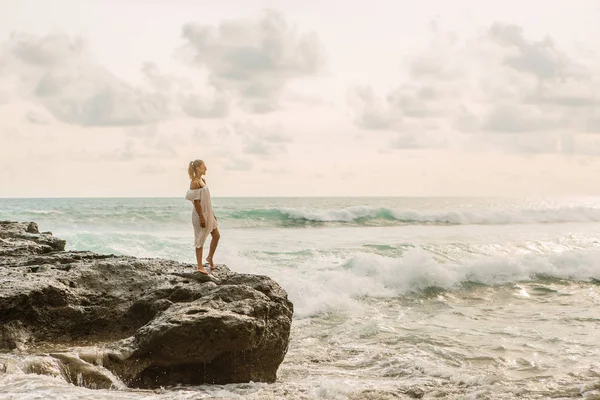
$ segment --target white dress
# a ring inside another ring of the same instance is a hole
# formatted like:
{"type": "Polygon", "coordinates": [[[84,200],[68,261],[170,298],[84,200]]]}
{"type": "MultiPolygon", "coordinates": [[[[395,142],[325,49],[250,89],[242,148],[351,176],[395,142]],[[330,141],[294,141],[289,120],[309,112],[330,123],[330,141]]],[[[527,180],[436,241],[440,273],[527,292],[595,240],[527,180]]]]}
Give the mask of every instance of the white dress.
{"type": "Polygon", "coordinates": [[[194,200],[200,200],[202,213],[206,222],[205,227],[201,227],[200,222],[200,218],[195,207],[193,207],[192,214],[192,223],[194,231],[195,241],[195,247],[199,248],[203,246],[208,236],[214,229],[218,227],[218,224],[213,211],[209,189],[207,185],[199,189],[189,189],[186,194],[185,198],[193,203],[194,200]]]}

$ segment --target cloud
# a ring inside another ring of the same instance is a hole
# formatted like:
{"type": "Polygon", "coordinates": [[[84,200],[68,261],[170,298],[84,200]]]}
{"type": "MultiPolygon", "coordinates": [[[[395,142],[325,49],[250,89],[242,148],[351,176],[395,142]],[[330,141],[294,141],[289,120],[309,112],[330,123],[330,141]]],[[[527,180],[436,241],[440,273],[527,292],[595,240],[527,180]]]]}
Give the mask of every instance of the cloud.
{"type": "Polygon", "coordinates": [[[552,131],[558,126],[560,126],[560,120],[553,116],[543,115],[535,105],[512,105],[495,105],[485,118],[482,127],[484,131],[504,133],[527,133],[543,131],[552,131]]]}
{"type": "Polygon", "coordinates": [[[258,139],[249,139],[245,141],[243,147],[243,153],[250,155],[258,155],[268,157],[281,155],[287,153],[287,148],[281,144],[274,145],[262,140],[258,139]]]}
{"type": "Polygon", "coordinates": [[[390,91],[385,98],[380,97],[369,87],[359,87],[350,92],[348,98],[354,109],[354,122],[358,127],[368,130],[397,132],[396,137],[390,143],[390,149],[444,148],[448,145],[447,134],[439,129],[439,121],[443,121],[448,115],[447,100],[450,95],[443,92],[443,88],[437,88],[427,85],[420,87],[415,87],[411,84],[407,84],[390,91]]]}
{"type": "Polygon", "coordinates": [[[288,168],[282,167],[278,167],[274,168],[262,168],[261,173],[269,174],[274,175],[291,175],[292,171],[288,168]]]}
{"type": "Polygon", "coordinates": [[[154,163],[152,164],[146,164],[141,167],[138,171],[143,174],[150,175],[158,175],[163,174],[167,172],[167,170],[164,166],[154,163]]]}
{"type": "Polygon", "coordinates": [[[196,118],[221,118],[225,117],[229,114],[231,106],[231,96],[224,92],[217,91],[212,98],[213,99],[195,95],[181,95],[180,102],[182,108],[187,115],[196,118]]]}
{"type": "Polygon", "coordinates": [[[156,137],[158,133],[158,126],[155,124],[148,124],[150,125],[140,126],[128,127],[125,132],[127,136],[131,137],[140,138],[145,138],[156,137]]]}
{"type": "Polygon", "coordinates": [[[11,100],[11,97],[9,93],[2,91],[0,91],[0,105],[8,104],[11,100]]]}
{"type": "MultiPolygon", "coordinates": [[[[109,153],[105,153],[100,155],[97,160],[99,161],[122,162],[127,162],[134,161],[134,159],[139,158],[139,152],[134,149],[135,143],[133,139],[128,139],[123,146],[113,150],[109,153]]],[[[88,159],[85,157],[83,157],[84,160],[93,161],[92,159],[88,159]]]]}
{"type": "Polygon", "coordinates": [[[261,156],[261,158],[269,158],[287,153],[287,144],[293,141],[292,137],[285,133],[281,125],[257,125],[251,122],[243,124],[238,122],[232,126],[236,133],[242,140],[242,152],[247,155],[261,156]]]}
{"type": "Polygon", "coordinates": [[[588,118],[587,124],[586,131],[592,133],[600,133],[600,115],[597,115],[593,117],[589,119],[588,118]]]}
{"type": "Polygon", "coordinates": [[[293,137],[286,132],[282,125],[276,124],[257,124],[252,121],[237,121],[225,122],[221,127],[201,128],[196,128],[186,138],[192,146],[198,146],[207,157],[218,158],[219,162],[227,164],[227,170],[251,170],[256,163],[261,164],[266,161],[276,160],[288,153],[288,145],[293,142],[293,137]]]}
{"type": "Polygon", "coordinates": [[[423,147],[422,145],[418,143],[417,137],[414,135],[406,134],[402,134],[391,142],[391,148],[396,149],[415,149],[423,147]]]}
{"type": "Polygon", "coordinates": [[[212,140],[212,136],[208,130],[201,128],[196,128],[190,133],[190,138],[192,142],[208,143],[209,144],[212,140]]]}
{"type": "MultiPolygon", "coordinates": [[[[25,139],[23,133],[17,126],[10,124],[2,124],[0,127],[0,136],[3,140],[3,144],[6,143],[11,143],[22,141],[25,139]]],[[[8,148],[3,146],[4,149],[8,148]]]]}
{"type": "Polygon", "coordinates": [[[51,122],[50,121],[47,116],[44,115],[37,112],[36,112],[31,111],[26,114],[26,120],[30,123],[36,125],[47,125],[51,122]]]}
{"type": "Polygon", "coordinates": [[[600,108],[600,73],[578,62],[547,36],[539,40],[528,39],[520,26],[494,23],[488,29],[475,35],[461,36],[453,32],[445,32],[434,26],[430,42],[408,58],[405,66],[406,80],[381,96],[368,86],[355,87],[349,91],[348,100],[354,124],[364,130],[396,132],[398,136],[389,145],[393,148],[431,148],[443,146],[462,146],[471,141],[488,142],[474,148],[500,148],[506,151],[521,153],[554,153],[585,152],[584,148],[576,144],[584,139],[580,134],[599,132],[600,108]],[[574,145],[566,145],[564,134],[573,136],[574,145]],[[515,139],[506,135],[519,135],[515,139]]]}
{"type": "Polygon", "coordinates": [[[179,157],[180,153],[177,151],[177,147],[182,147],[184,143],[183,139],[176,135],[170,135],[167,137],[163,136],[156,139],[157,140],[146,141],[146,147],[152,150],[152,153],[149,155],[153,158],[160,158],[173,159],[179,157]]]}
{"type": "Polygon", "coordinates": [[[228,164],[226,164],[225,168],[226,170],[237,171],[249,171],[252,169],[253,165],[252,161],[248,159],[242,158],[235,158],[230,160],[228,164]]]}
{"type": "Polygon", "coordinates": [[[258,140],[250,140],[245,143],[242,151],[246,154],[269,156],[275,154],[281,153],[275,148],[258,140]]]}
{"type": "Polygon", "coordinates": [[[444,148],[448,147],[447,139],[442,135],[433,135],[428,132],[421,132],[419,133],[401,133],[394,139],[390,142],[390,148],[395,149],[403,149],[444,148]]]}
{"type": "Polygon", "coordinates": [[[186,148],[189,145],[187,137],[175,134],[164,129],[160,129],[156,126],[150,125],[150,126],[131,128],[124,128],[113,137],[113,140],[108,141],[89,153],[74,155],[74,158],[88,162],[106,161],[113,162],[131,162],[143,160],[172,160],[180,157],[182,148],[186,148]]]}
{"type": "MultiPolygon", "coordinates": [[[[267,11],[258,19],[240,19],[223,21],[218,27],[189,22],[183,27],[182,35],[186,42],[185,50],[191,56],[190,63],[199,68],[205,68],[209,74],[209,81],[218,93],[222,92],[235,94],[244,109],[257,113],[266,113],[279,109],[279,101],[286,84],[294,79],[314,75],[323,63],[323,52],[315,34],[298,34],[286,21],[281,13],[274,11],[267,11]]],[[[207,109],[200,106],[201,111],[207,109]]]]}
{"type": "Polygon", "coordinates": [[[167,105],[165,100],[160,94],[145,94],[123,82],[102,68],[91,67],[82,69],[65,67],[59,71],[52,71],[44,75],[36,87],[34,94],[41,102],[55,117],[63,122],[86,126],[112,126],[139,125],[159,121],[165,117],[167,105]]]}
{"type": "Polygon", "coordinates": [[[104,68],[95,64],[89,56],[84,42],[78,38],[73,39],[65,35],[54,34],[40,37],[32,35],[14,34],[10,38],[2,58],[4,62],[0,73],[16,75],[20,78],[20,86],[25,95],[38,101],[56,118],[63,122],[83,126],[117,126],[140,125],[165,119],[168,113],[168,104],[166,98],[158,92],[148,92],[124,82],[104,68]]]}
{"type": "MultiPolygon", "coordinates": [[[[600,75],[593,70],[589,70],[558,48],[549,36],[535,42],[526,39],[521,28],[514,25],[505,25],[496,23],[488,30],[488,37],[508,50],[502,54],[501,61],[504,68],[494,69],[505,78],[500,83],[505,86],[503,90],[491,90],[483,94],[490,105],[490,110],[482,121],[483,131],[522,133],[543,132],[553,137],[553,141],[559,141],[558,135],[564,132],[579,133],[586,132],[592,116],[598,112],[600,103],[597,92],[600,88],[600,75]]],[[[540,141],[540,150],[550,148],[540,141]]]]}
{"type": "MultiPolygon", "coordinates": [[[[59,121],[84,127],[137,126],[163,121],[182,112],[189,117],[203,119],[217,119],[229,116],[235,106],[254,113],[266,113],[279,109],[282,97],[288,84],[316,74],[323,63],[323,51],[315,34],[300,33],[286,21],[281,13],[267,10],[259,18],[227,20],[215,26],[190,23],[183,26],[184,53],[193,73],[180,75],[161,72],[157,65],[151,62],[143,63],[140,71],[145,81],[140,86],[127,83],[94,61],[85,40],[63,34],[39,36],[21,33],[11,35],[6,42],[0,44],[0,79],[17,78],[19,95],[42,105],[59,121]]],[[[10,93],[1,92],[0,103],[11,101],[10,93]]]]}
{"type": "Polygon", "coordinates": [[[388,102],[378,96],[371,87],[357,87],[350,91],[348,98],[349,103],[355,112],[354,119],[354,123],[359,127],[371,130],[382,130],[391,129],[400,124],[402,120],[402,114],[398,112],[393,112],[388,102]]]}
{"type": "Polygon", "coordinates": [[[498,43],[512,50],[511,52],[504,57],[504,63],[512,68],[522,72],[530,73],[541,79],[552,79],[567,75],[569,70],[572,66],[570,60],[557,49],[553,41],[549,36],[540,41],[529,41],[525,39],[522,28],[516,25],[498,23],[494,23],[489,30],[489,37],[498,43]]]}
{"type": "Polygon", "coordinates": [[[84,41],[80,38],[71,39],[64,35],[56,34],[52,34],[42,37],[37,37],[32,35],[20,34],[12,34],[9,42],[10,52],[27,66],[44,68],[61,66],[65,60],[82,55],[85,51],[84,41]]]}
{"type": "Polygon", "coordinates": [[[149,62],[145,62],[142,66],[141,71],[143,75],[153,88],[160,92],[167,92],[171,91],[176,84],[179,83],[177,79],[171,76],[166,75],[160,72],[159,68],[155,63],[149,62]]]}

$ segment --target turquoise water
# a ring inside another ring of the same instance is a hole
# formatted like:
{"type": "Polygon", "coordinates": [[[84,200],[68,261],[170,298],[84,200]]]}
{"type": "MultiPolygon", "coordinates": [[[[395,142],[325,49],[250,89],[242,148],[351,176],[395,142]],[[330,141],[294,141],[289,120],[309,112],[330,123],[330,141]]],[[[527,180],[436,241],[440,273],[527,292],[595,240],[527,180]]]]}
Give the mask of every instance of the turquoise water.
{"type": "MultiPolygon", "coordinates": [[[[597,312],[600,296],[600,198],[529,199],[408,198],[212,198],[222,237],[214,260],[237,271],[270,275],[285,288],[296,307],[289,353],[281,367],[278,383],[191,388],[152,393],[104,391],[94,392],[31,376],[4,378],[5,389],[19,398],[42,392],[50,398],[185,398],[206,397],[281,398],[284,392],[288,398],[350,398],[370,389],[394,391],[416,384],[445,393],[447,398],[478,398],[542,398],[591,393],[600,369],[599,323],[597,312]]],[[[190,203],[181,198],[110,199],[0,199],[0,219],[37,222],[41,231],[49,231],[66,240],[68,249],[173,259],[187,263],[195,262],[190,203]]]]}

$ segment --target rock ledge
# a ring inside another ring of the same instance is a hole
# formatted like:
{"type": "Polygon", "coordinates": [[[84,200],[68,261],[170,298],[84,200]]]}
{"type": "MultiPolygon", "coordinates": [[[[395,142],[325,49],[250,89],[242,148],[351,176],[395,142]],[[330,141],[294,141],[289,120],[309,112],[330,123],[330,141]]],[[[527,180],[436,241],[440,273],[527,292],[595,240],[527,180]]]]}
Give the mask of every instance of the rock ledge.
{"type": "Polygon", "coordinates": [[[116,387],[121,382],[130,387],[151,388],[181,384],[228,383],[256,381],[275,382],[278,368],[287,351],[293,311],[293,306],[284,290],[267,276],[234,273],[223,264],[209,277],[194,273],[194,266],[173,261],[98,254],[83,251],[65,251],[65,241],[56,238],[49,232],[39,233],[37,224],[0,221],[0,374],[20,369],[26,372],[60,375],[73,383],[96,388],[116,387]],[[53,349],[43,353],[39,349],[53,349]]]}

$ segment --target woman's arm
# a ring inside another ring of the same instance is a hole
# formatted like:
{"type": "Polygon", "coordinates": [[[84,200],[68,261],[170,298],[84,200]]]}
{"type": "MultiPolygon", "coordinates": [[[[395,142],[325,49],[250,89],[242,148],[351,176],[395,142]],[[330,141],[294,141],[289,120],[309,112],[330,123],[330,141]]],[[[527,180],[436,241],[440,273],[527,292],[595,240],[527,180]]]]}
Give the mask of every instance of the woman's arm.
{"type": "Polygon", "coordinates": [[[204,217],[202,213],[201,206],[201,201],[199,198],[198,200],[194,200],[193,202],[195,209],[198,214],[200,219],[200,223],[201,227],[205,227],[206,222],[204,217]]]}
{"type": "MultiPolygon", "coordinates": [[[[201,227],[205,227],[206,222],[201,209],[201,201],[202,200],[198,199],[193,201],[193,204],[195,209],[199,216],[200,220],[201,227]]],[[[201,185],[200,180],[195,180],[197,181],[192,181],[190,187],[193,190],[200,189],[201,185]]]]}

